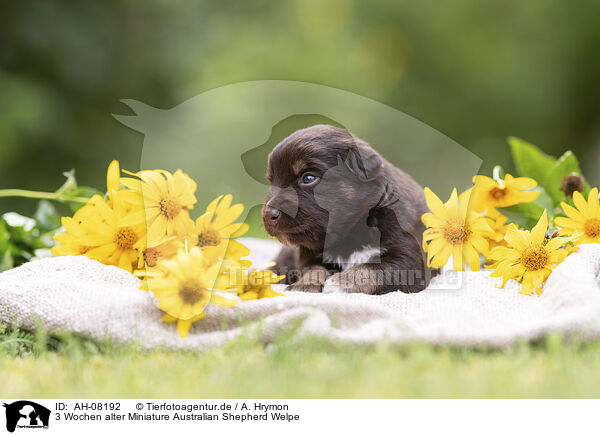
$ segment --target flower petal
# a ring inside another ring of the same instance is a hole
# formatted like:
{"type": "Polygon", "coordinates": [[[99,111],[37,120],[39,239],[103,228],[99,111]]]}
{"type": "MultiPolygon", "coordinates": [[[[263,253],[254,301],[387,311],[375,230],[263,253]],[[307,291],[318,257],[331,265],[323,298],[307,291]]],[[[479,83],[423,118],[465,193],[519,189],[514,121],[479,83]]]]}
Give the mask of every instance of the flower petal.
{"type": "Polygon", "coordinates": [[[464,256],[468,262],[470,267],[472,271],[479,271],[481,266],[481,262],[479,254],[477,252],[470,243],[465,243],[463,246],[463,252],[464,256]]]}
{"type": "Polygon", "coordinates": [[[536,225],[531,232],[531,236],[533,243],[537,245],[541,245],[544,241],[546,234],[548,230],[548,217],[547,212],[544,208],[544,212],[536,225]]]}
{"type": "Polygon", "coordinates": [[[588,210],[588,206],[587,202],[581,193],[577,191],[576,190],[573,194],[573,200],[575,205],[580,212],[585,216],[589,215],[588,210]]]}
{"type": "Polygon", "coordinates": [[[513,247],[520,251],[524,250],[530,245],[530,241],[526,232],[521,230],[508,230],[506,236],[505,234],[505,239],[511,247],[513,247]]]}
{"type": "Polygon", "coordinates": [[[433,214],[440,218],[445,220],[448,216],[448,213],[444,204],[434,192],[427,187],[423,190],[425,195],[427,204],[433,214]]]}
{"type": "Polygon", "coordinates": [[[590,192],[588,196],[588,210],[590,214],[590,218],[600,219],[600,200],[598,194],[599,193],[598,188],[594,187],[590,192]]]}
{"type": "Polygon", "coordinates": [[[463,246],[461,245],[455,245],[453,248],[452,252],[453,262],[453,266],[454,270],[459,271],[464,271],[465,265],[465,259],[463,255],[463,246]]]}
{"type": "Polygon", "coordinates": [[[192,320],[191,319],[185,320],[179,319],[177,322],[177,330],[178,334],[181,338],[185,338],[188,334],[192,324],[192,320]]]}

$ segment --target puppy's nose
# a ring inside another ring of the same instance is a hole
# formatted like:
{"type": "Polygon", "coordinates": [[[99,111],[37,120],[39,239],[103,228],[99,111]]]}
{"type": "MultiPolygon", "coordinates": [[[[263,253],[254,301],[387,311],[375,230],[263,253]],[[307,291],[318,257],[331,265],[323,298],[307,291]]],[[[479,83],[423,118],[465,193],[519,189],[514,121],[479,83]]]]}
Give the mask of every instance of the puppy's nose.
{"type": "Polygon", "coordinates": [[[266,208],[263,214],[263,218],[265,222],[271,225],[276,225],[281,215],[281,211],[277,209],[270,207],[266,207],[266,208]]]}

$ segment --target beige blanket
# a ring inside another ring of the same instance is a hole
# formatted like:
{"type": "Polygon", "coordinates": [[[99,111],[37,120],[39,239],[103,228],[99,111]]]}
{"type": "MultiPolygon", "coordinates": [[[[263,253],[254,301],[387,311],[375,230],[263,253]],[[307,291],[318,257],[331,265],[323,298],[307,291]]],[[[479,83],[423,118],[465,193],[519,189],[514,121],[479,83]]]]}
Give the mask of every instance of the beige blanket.
{"type": "MultiPolygon", "coordinates": [[[[542,296],[520,296],[517,283],[511,283],[504,289],[498,289],[499,280],[490,277],[488,272],[469,272],[457,274],[450,270],[435,279],[430,288],[418,294],[391,293],[383,296],[371,296],[360,294],[316,294],[288,292],[287,296],[239,303],[235,308],[208,307],[206,318],[194,324],[187,338],[179,339],[174,324],[161,323],[161,312],[155,307],[151,294],[138,290],[139,280],[128,272],[82,257],[61,257],[34,261],[0,275],[0,322],[18,324],[27,329],[35,329],[39,324],[50,332],[69,331],[100,340],[111,338],[116,343],[135,342],[149,348],[163,345],[170,348],[185,349],[204,349],[225,344],[243,334],[257,335],[266,342],[291,325],[299,326],[299,334],[323,337],[330,340],[351,343],[372,343],[384,340],[394,343],[415,340],[441,344],[505,346],[521,339],[532,340],[552,331],[575,334],[587,340],[600,336],[600,245],[586,245],[557,268],[548,281],[542,296]],[[455,283],[458,276],[460,284],[459,288],[444,290],[447,282],[455,283]]],[[[252,249],[254,264],[260,264],[274,257],[279,247],[275,242],[246,238],[245,243],[252,249]]]]}

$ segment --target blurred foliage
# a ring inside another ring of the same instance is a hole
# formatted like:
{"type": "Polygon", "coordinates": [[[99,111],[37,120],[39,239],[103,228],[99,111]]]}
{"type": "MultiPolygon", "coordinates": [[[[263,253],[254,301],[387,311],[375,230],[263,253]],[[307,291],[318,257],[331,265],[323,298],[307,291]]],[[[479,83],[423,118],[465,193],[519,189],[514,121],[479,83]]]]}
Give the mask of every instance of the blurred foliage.
{"type": "MultiPolygon", "coordinates": [[[[567,151],[558,159],[545,153],[536,146],[516,137],[510,137],[509,143],[513,160],[518,176],[531,178],[537,181],[538,186],[535,190],[540,192],[539,196],[534,202],[522,203],[509,207],[499,208],[500,212],[508,217],[510,221],[515,223],[520,227],[529,230],[535,226],[544,212],[548,212],[548,219],[552,229],[555,216],[565,216],[561,206],[562,201],[574,206],[572,194],[569,195],[561,189],[563,178],[574,175],[581,177],[583,189],[581,193],[587,198],[590,188],[581,171],[578,159],[572,151],[567,151]]],[[[500,183],[504,178],[504,169],[499,165],[494,168],[494,179],[500,183]]]]}
{"type": "Polygon", "coordinates": [[[0,217],[0,272],[16,267],[29,261],[36,256],[44,256],[47,250],[55,244],[52,238],[60,224],[60,216],[48,201],[42,200],[39,204],[38,209],[35,214],[35,219],[24,217],[13,212],[0,217]]]}
{"type": "Polygon", "coordinates": [[[49,249],[56,244],[52,238],[61,226],[61,215],[70,214],[82,207],[94,194],[103,194],[96,189],[85,186],[79,186],[75,177],[75,170],[62,173],[67,178],[62,185],[54,192],[23,191],[10,189],[8,190],[0,189],[0,198],[6,194],[20,195],[29,199],[33,205],[37,203],[37,208],[32,217],[23,216],[15,212],[10,212],[0,215],[0,272],[16,267],[36,257],[50,256],[49,249]],[[63,204],[62,212],[54,205],[63,204]]]}
{"type": "MultiPolygon", "coordinates": [[[[279,79],[312,82],[345,89],[383,102],[416,117],[457,141],[484,159],[484,173],[498,163],[513,172],[505,137],[515,135],[540,145],[547,154],[559,155],[569,148],[579,155],[592,184],[599,185],[600,137],[600,42],[600,1],[558,2],[544,0],[491,2],[468,0],[441,2],[318,0],[275,1],[269,0],[202,2],[151,0],[144,2],[96,2],[89,0],[53,2],[27,1],[2,1],[0,13],[0,188],[45,190],[60,183],[60,172],[76,167],[82,183],[102,189],[106,165],[114,158],[132,170],[138,169],[142,136],[118,123],[110,114],[130,112],[118,101],[129,97],[160,108],[169,108],[204,91],[227,84],[246,80],[279,79]]],[[[29,199],[0,198],[0,213],[11,210],[31,215],[36,205],[29,199]]]]}

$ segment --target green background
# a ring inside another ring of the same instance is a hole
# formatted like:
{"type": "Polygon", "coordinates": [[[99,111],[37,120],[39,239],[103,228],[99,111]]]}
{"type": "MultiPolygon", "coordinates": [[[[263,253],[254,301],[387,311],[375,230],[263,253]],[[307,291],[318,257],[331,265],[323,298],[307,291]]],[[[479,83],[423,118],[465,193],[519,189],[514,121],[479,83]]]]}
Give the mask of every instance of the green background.
{"type": "MultiPolygon", "coordinates": [[[[264,0],[201,2],[154,0],[141,2],[80,0],[70,2],[10,1],[0,4],[0,188],[55,190],[63,181],[62,171],[76,167],[78,182],[103,189],[107,164],[116,157],[126,169],[138,169],[143,136],[117,122],[111,115],[132,113],[119,101],[128,97],[165,110],[207,90],[241,81],[271,79],[306,81],[343,89],[383,102],[430,125],[483,158],[485,172],[498,163],[512,169],[505,137],[520,136],[556,156],[571,148],[582,160],[584,171],[594,186],[600,184],[600,55],[600,1],[557,2],[545,0],[489,2],[466,0],[443,2],[316,0],[286,2],[264,0]]],[[[35,208],[34,201],[1,198],[0,213],[13,210],[30,215],[35,208]]],[[[198,196],[201,203],[207,201],[200,188],[198,196]]],[[[228,174],[243,180],[246,174],[228,174]]]]}

